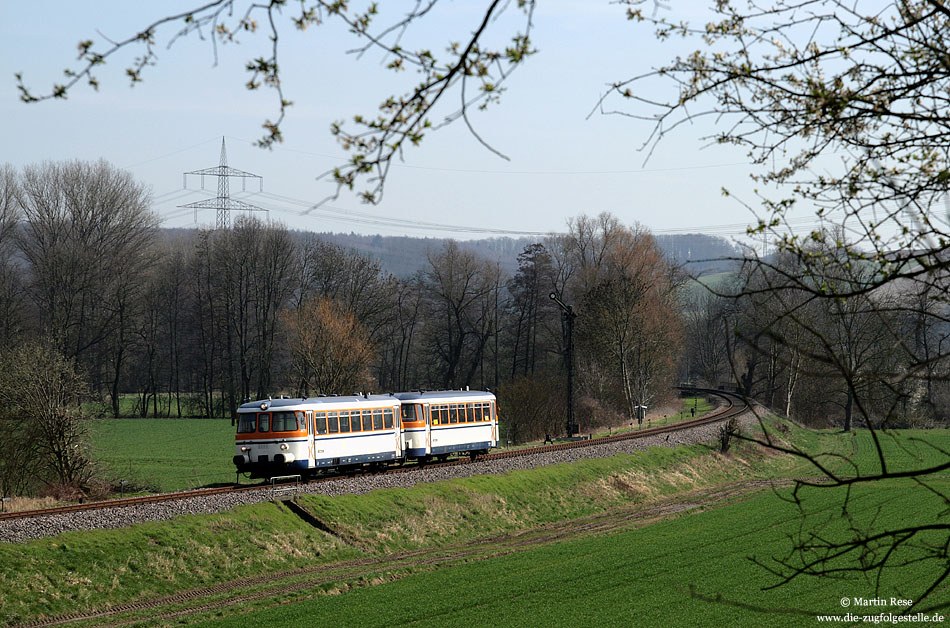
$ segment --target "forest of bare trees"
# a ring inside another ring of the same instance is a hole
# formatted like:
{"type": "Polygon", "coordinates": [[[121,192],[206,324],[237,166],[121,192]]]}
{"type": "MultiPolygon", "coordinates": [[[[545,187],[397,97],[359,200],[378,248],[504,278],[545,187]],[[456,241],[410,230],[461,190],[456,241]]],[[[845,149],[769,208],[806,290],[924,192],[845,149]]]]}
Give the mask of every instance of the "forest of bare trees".
{"type": "MultiPolygon", "coordinates": [[[[548,296],[553,290],[571,303],[578,314],[574,355],[580,430],[632,420],[635,405],[651,405],[673,396],[682,339],[678,300],[680,276],[645,230],[623,225],[609,214],[571,219],[567,233],[530,244],[519,254],[517,271],[511,277],[499,265],[452,241],[419,252],[423,269],[405,280],[386,273],[378,262],[318,238],[250,218],[239,218],[229,230],[167,233],[158,228],[146,188],[106,162],[46,163],[19,171],[4,167],[0,200],[0,280],[5,298],[0,313],[0,338],[7,354],[27,363],[56,359],[78,384],[70,402],[91,401],[101,416],[178,417],[232,417],[243,400],[273,396],[470,387],[498,391],[510,440],[524,440],[564,431],[566,354],[565,321],[548,296]]],[[[62,471],[56,480],[67,484],[78,478],[62,471]]]]}

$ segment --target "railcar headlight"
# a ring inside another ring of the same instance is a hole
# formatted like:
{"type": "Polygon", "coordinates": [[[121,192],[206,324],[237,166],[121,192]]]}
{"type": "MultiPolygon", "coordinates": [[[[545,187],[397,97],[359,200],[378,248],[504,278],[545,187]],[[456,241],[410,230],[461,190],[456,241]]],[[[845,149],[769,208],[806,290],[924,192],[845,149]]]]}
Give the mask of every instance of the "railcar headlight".
{"type": "Polygon", "coordinates": [[[286,450],[288,449],[288,445],[285,443],[284,443],[280,445],[280,449],[285,451],[286,450]]]}
{"type": "Polygon", "coordinates": [[[239,449],[243,452],[245,452],[249,450],[249,448],[245,446],[243,446],[239,449]]]}

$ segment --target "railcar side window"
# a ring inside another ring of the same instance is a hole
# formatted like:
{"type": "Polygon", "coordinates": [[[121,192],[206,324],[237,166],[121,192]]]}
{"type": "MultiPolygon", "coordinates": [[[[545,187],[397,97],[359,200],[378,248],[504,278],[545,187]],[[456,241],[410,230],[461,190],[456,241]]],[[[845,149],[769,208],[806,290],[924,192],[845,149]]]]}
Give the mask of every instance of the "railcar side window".
{"type": "Polygon", "coordinates": [[[316,430],[317,434],[327,434],[327,421],[325,412],[317,412],[316,415],[316,430]]]}
{"type": "Polygon", "coordinates": [[[350,415],[349,411],[341,411],[339,414],[340,433],[346,433],[350,432],[350,415]]]}
{"type": "Polygon", "coordinates": [[[280,432],[298,431],[298,426],[296,417],[294,412],[273,412],[272,431],[280,432]]]}
{"type": "Polygon", "coordinates": [[[350,419],[350,428],[352,432],[361,432],[361,420],[360,411],[355,410],[351,412],[350,419]]]}
{"type": "Polygon", "coordinates": [[[490,404],[491,420],[495,420],[496,416],[496,409],[495,404],[494,402],[490,402],[490,404]]]}
{"type": "Polygon", "coordinates": [[[329,431],[330,434],[335,434],[339,432],[339,423],[338,416],[337,412],[328,412],[327,416],[329,431]]]}
{"type": "Polygon", "coordinates": [[[482,408],[482,404],[480,402],[473,404],[475,421],[483,421],[482,408]]]}
{"type": "Polygon", "coordinates": [[[382,409],[372,409],[373,427],[374,430],[383,430],[383,422],[382,409]]]}
{"type": "Polygon", "coordinates": [[[259,413],[259,425],[258,432],[266,432],[270,431],[270,413],[259,413]]]}
{"type": "Polygon", "coordinates": [[[385,429],[393,429],[394,425],[394,414],[392,408],[387,408],[383,410],[384,416],[384,425],[385,429]]]}
{"type": "Polygon", "coordinates": [[[238,420],[237,433],[250,433],[254,432],[256,428],[257,418],[256,414],[252,413],[242,413],[238,415],[238,420]]]}
{"type": "Polygon", "coordinates": [[[362,427],[364,432],[372,431],[373,428],[372,423],[372,416],[370,410],[362,410],[362,427]]]}
{"type": "Polygon", "coordinates": [[[449,406],[449,420],[450,424],[454,424],[458,422],[458,407],[455,403],[449,406]]]}

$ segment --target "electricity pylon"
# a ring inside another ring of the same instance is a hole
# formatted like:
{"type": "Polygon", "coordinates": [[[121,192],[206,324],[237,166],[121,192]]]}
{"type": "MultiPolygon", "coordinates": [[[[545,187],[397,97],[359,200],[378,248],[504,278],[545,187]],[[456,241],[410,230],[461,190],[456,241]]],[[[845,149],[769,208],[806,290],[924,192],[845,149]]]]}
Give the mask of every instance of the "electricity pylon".
{"type": "Polygon", "coordinates": [[[257,206],[239,200],[231,199],[229,193],[229,177],[242,177],[242,185],[246,186],[247,178],[255,178],[259,180],[260,191],[262,191],[262,176],[229,167],[227,163],[227,159],[224,136],[222,139],[220,161],[219,166],[184,173],[184,187],[187,187],[187,175],[201,175],[203,185],[205,175],[218,177],[218,190],[216,198],[199,201],[179,206],[183,208],[205,209],[216,209],[215,229],[229,229],[231,224],[230,212],[235,210],[246,211],[268,211],[257,206]]]}

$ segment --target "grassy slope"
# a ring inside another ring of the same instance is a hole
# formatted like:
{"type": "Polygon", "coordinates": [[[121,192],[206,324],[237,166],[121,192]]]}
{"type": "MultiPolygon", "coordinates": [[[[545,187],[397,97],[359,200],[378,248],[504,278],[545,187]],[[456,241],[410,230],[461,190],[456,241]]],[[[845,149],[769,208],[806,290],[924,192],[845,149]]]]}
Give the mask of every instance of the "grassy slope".
{"type": "MultiPolygon", "coordinates": [[[[700,446],[593,461],[383,491],[360,497],[306,497],[300,501],[351,543],[315,530],[275,504],[261,504],[207,517],[184,517],[172,522],[141,525],[125,530],[76,533],[20,545],[0,545],[0,591],[0,622],[17,622],[42,614],[56,614],[147,598],[258,573],[275,573],[303,566],[329,565],[346,557],[400,556],[407,550],[454,545],[592,514],[626,512],[635,504],[672,498],[698,487],[751,478],[805,476],[809,472],[790,457],[766,457],[746,447],[729,458],[710,453],[700,446]]],[[[569,599],[587,585],[574,578],[564,581],[564,556],[569,556],[578,570],[601,568],[603,596],[595,605],[585,605],[591,613],[614,612],[609,596],[614,589],[635,599],[653,596],[667,604],[683,604],[683,582],[725,582],[726,588],[704,590],[746,592],[753,581],[751,567],[742,558],[753,550],[765,557],[781,551],[784,534],[797,523],[785,504],[768,493],[749,502],[629,533],[530,550],[540,555],[521,566],[517,555],[449,569],[315,603],[363,605],[362,596],[386,596],[389,587],[420,587],[425,590],[459,587],[445,598],[457,609],[466,609],[463,593],[473,586],[472,599],[502,601],[507,570],[531,569],[532,560],[541,566],[525,583],[524,605],[548,604],[547,595],[569,599]],[[694,564],[713,565],[711,574],[690,580],[694,564]],[[667,576],[640,577],[655,561],[667,576]],[[479,573],[493,573],[492,580],[478,589],[479,573]],[[629,545],[635,548],[632,555],[620,550],[629,545]],[[719,538],[735,539],[722,544],[712,542],[719,538]],[[678,585],[680,597],[668,598],[678,585]]],[[[851,456],[867,470],[873,470],[874,458],[868,435],[817,434],[795,429],[787,437],[811,450],[832,451],[851,456]]],[[[885,504],[889,512],[913,513],[914,519],[936,516],[931,504],[905,486],[892,484],[884,490],[869,492],[861,511],[871,513],[875,503],[885,504]]],[[[905,468],[945,460],[945,455],[915,439],[922,437],[945,448],[950,444],[950,431],[906,432],[900,442],[891,444],[905,468]]],[[[815,499],[822,499],[830,492],[817,489],[815,499]]],[[[815,501],[818,517],[827,505],[815,501]]],[[[853,595],[872,594],[866,587],[853,595]]],[[[517,588],[518,577],[506,585],[517,588]]]]}

